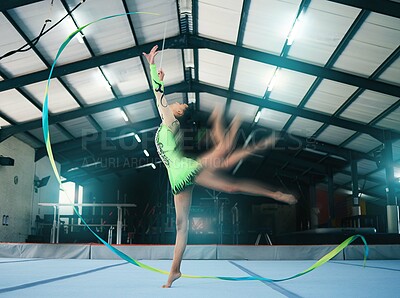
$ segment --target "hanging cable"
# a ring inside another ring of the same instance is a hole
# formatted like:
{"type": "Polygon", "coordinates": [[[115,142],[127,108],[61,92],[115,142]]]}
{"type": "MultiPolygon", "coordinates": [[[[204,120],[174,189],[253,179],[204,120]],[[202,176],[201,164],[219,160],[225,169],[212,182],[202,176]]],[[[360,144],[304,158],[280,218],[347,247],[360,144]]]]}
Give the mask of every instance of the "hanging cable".
{"type": "Polygon", "coordinates": [[[45,29],[47,25],[47,24],[51,22],[51,17],[54,0],[52,0],[50,5],[49,12],[49,18],[46,19],[40,32],[38,36],[31,40],[26,43],[26,44],[15,50],[10,51],[1,56],[0,57],[0,61],[4,58],[8,57],[17,53],[25,52],[32,49],[39,41],[42,36],[43,36],[51,30],[58,25],[66,18],[72,14],[79,6],[83,4],[86,0],[81,0],[75,7],[56,23],[52,26],[46,30],[45,29]]]}

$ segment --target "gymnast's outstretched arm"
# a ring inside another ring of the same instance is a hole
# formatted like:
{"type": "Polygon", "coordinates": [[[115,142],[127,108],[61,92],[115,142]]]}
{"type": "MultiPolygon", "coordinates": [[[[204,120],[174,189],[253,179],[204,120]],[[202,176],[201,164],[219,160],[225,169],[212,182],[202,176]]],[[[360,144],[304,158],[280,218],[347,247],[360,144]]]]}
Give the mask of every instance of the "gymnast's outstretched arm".
{"type": "Polygon", "coordinates": [[[158,74],[157,69],[154,60],[155,56],[159,53],[157,52],[158,47],[156,44],[151,50],[148,54],[143,53],[147,60],[150,65],[150,71],[153,91],[156,97],[156,104],[163,124],[164,124],[171,128],[177,120],[173,113],[170,109],[167,102],[164,92],[164,83],[163,81],[164,73],[161,69],[158,74]]]}

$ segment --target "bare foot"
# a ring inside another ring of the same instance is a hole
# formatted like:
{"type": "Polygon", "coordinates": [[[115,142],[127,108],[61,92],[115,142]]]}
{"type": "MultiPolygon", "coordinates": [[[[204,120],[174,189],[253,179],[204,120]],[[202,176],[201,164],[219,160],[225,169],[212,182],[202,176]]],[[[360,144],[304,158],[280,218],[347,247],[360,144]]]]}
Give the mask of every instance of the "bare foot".
{"type": "Polygon", "coordinates": [[[297,199],[291,194],[286,194],[279,191],[277,192],[276,193],[276,200],[284,202],[290,204],[288,205],[293,205],[297,203],[297,199]]]}
{"type": "Polygon", "coordinates": [[[173,282],[181,277],[181,272],[176,272],[174,273],[170,272],[167,283],[162,286],[164,288],[170,288],[173,282]]]}

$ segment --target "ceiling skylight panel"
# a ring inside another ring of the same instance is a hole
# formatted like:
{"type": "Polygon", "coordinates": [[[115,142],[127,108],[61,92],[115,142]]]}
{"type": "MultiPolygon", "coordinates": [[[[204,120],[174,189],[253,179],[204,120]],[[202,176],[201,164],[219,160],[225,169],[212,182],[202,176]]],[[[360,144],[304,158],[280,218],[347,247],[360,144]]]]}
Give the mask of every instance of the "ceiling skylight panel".
{"type": "Polygon", "coordinates": [[[400,58],[397,58],[396,61],[391,64],[378,78],[378,80],[396,84],[399,85],[400,85],[400,58]]]}
{"type": "Polygon", "coordinates": [[[292,1],[262,0],[252,0],[249,9],[243,43],[245,47],[253,48],[272,53],[280,54],[290,31],[295,20],[301,1],[291,0],[292,1]]]}
{"type": "Polygon", "coordinates": [[[377,140],[371,136],[366,134],[362,134],[346,145],[344,146],[347,148],[362,152],[368,152],[372,150],[381,145],[381,143],[377,140]]]}
{"type": "Polygon", "coordinates": [[[334,65],[335,68],[368,76],[372,74],[399,45],[400,35],[400,20],[392,17],[371,13],[370,15],[363,24],[337,61],[334,65]]]}
{"type": "Polygon", "coordinates": [[[331,125],[330,125],[325,129],[323,130],[321,134],[318,135],[317,140],[322,142],[329,143],[334,145],[338,145],[342,143],[356,132],[354,131],[343,128],[331,125]]]}
{"type": "Polygon", "coordinates": [[[366,90],[342,113],[340,115],[341,117],[350,119],[354,119],[361,122],[368,123],[393,104],[399,99],[396,97],[380,93],[368,90],[366,90]]]}
{"type": "Polygon", "coordinates": [[[325,79],[322,81],[306,103],[305,107],[309,109],[319,111],[324,113],[333,114],[357,89],[356,87],[349,85],[325,79]]]}
{"type": "Polygon", "coordinates": [[[260,118],[258,122],[258,125],[262,126],[278,131],[282,130],[286,123],[289,119],[291,115],[281,112],[264,108],[261,111],[261,113],[260,118]]]}
{"type": "Polygon", "coordinates": [[[275,72],[276,66],[269,65],[243,58],[240,58],[238,63],[237,74],[234,86],[234,90],[241,92],[251,94],[262,97],[267,89],[267,87],[273,76],[275,72]]]}
{"type": "MultiPolygon", "coordinates": [[[[62,133],[55,125],[50,125],[49,128],[49,132],[51,136],[51,140],[52,144],[58,143],[60,142],[67,141],[69,138],[62,133]]],[[[43,130],[42,128],[38,128],[30,131],[30,133],[40,140],[44,140],[43,135],[43,130]]]]}
{"type": "Polygon", "coordinates": [[[140,93],[148,90],[149,86],[145,75],[143,70],[143,66],[139,57],[129,59],[110,64],[105,65],[101,67],[105,75],[108,79],[110,83],[117,95],[123,97],[134,94],[140,93]]]}
{"type": "MultiPolygon", "coordinates": [[[[71,95],[61,84],[57,79],[52,79],[49,91],[49,109],[50,113],[58,113],[67,111],[79,108],[79,105],[71,95]]],[[[36,83],[22,87],[20,87],[24,90],[32,97],[43,104],[44,102],[44,91],[46,88],[47,81],[41,81],[43,82],[36,83]]]]}
{"type": "Polygon", "coordinates": [[[253,105],[235,100],[232,100],[231,103],[229,111],[229,116],[233,118],[234,116],[238,115],[242,121],[247,122],[253,122],[254,119],[257,111],[258,110],[258,106],[253,105]]]}
{"type": "MultiPolygon", "coordinates": [[[[132,33],[129,26],[129,22],[127,16],[122,16],[103,21],[92,25],[82,30],[82,32],[89,43],[95,55],[99,55],[127,48],[134,46],[134,41],[132,33]]],[[[81,5],[81,9],[77,9],[73,14],[79,26],[82,26],[95,20],[109,15],[120,14],[125,12],[122,1],[97,0],[95,1],[87,1],[81,5]]],[[[69,4],[70,10],[81,1],[75,0],[69,4]]]]}
{"type": "Polygon", "coordinates": [[[213,111],[215,107],[220,107],[224,110],[226,106],[226,100],[228,100],[224,97],[217,96],[209,93],[200,93],[199,98],[200,96],[200,110],[203,111],[208,112],[213,111]]]}
{"type": "MultiPolygon", "coordinates": [[[[48,1],[41,1],[28,6],[23,6],[9,11],[10,14],[28,37],[30,39],[35,38],[40,32],[45,20],[49,18],[50,2],[48,1]]],[[[36,47],[46,59],[49,64],[52,64],[54,60],[59,48],[64,41],[71,33],[77,29],[71,18],[66,18],[57,26],[40,38],[39,42],[36,45],[36,47]]],[[[79,42],[76,37],[67,46],[58,60],[57,65],[61,65],[85,59],[90,57],[90,54],[85,45],[79,42]]],[[[67,13],[62,4],[61,1],[54,1],[54,5],[51,11],[50,17],[53,23],[55,23],[64,17],[67,13]]]]}
{"type": "Polygon", "coordinates": [[[377,126],[380,127],[400,131],[400,108],[397,108],[396,110],[388,115],[383,119],[377,123],[377,126]]]}
{"type": "Polygon", "coordinates": [[[320,122],[300,117],[296,117],[296,118],[291,125],[288,130],[289,133],[307,138],[312,136],[323,124],[320,122]]]}
{"type": "Polygon", "coordinates": [[[68,86],[83,104],[91,104],[98,103],[114,99],[111,89],[106,80],[98,68],[96,68],[87,70],[67,75],[63,79],[67,84],[68,86]]]}
{"type": "Polygon", "coordinates": [[[149,43],[158,40],[162,40],[164,36],[164,32],[166,27],[166,38],[178,35],[179,33],[179,24],[176,1],[174,0],[165,0],[161,1],[157,0],[148,0],[144,1],[127,1],[129,11],[142,11],[153,12],[161,15],[155,15],[137,14],[130,16],[139,44],[149,43]]]}
{"type": "Polygon", "coordinates": [[[119,127],[126,125],[126,123],[122,117],[121,116],[121,109],[119,108],[109,110],[105,111],[94,114],[93,116],[103,129],[103,130],[107,130],[119,127]]]}
{"type": "Polygon", "coordinates": [[[342,5],[329,1],[313,0],[302,17],[302,27],[301,32],[294,42],[290,49],[288,56],[300,60],[314,63],[320,65],[325,65],[354,21],[360,10],[349,6],[342,5]]]}
{"type": "Polygon", "coordinates": [[[234,0],[228,1],[216,0],[218,1],[210,0],[200,0],[198,3],[198,9],[199,19],[198,28],[199,34],[217,40],[219,40],[231,43],[236,43],[240,21],[242,5],[242,0],[234,0]]]}
{"type": "MultiPolygon", "coordinates": [[[[45,65],[36,54],[32,51],[27,51],[25,52],[19,52],[8,56],[1,59],[1,68],[5,71],[10,74],[14,77],[45,69],[47,69],[45,65]]],[[[2,13],[0,16],[0,57],[10,52],[18,49],[22,46],[26,44],[26,42],[9,22],[2,13]]]]}
{"type": "Polygon", "coordinates": [[[377,169],[377,165],[375,161],[373,161],[365,159],[362,159],[357,162],[357,170],[359,175],[364,175],[369,173],[372,171],[377,169]]]}
{"type": "MultiPolygon", "coordinates": [[[[166,88],[170,85],[183,82],[184,80],[183,67],[183,63],[181,50],[175,49],[167,49],[163,51],[165,52],[160,52],[156,57],[155,62],[158,68],[162,68],[165,73],[164,83],[166,88]],[[160,62],[162,57],[162,63],[160,62]]],[[[146,71],[150,71],[147,65],[146,66],[146,71]]]]}
{"type": "Polygon", "coordinates": [[[158,117],[158,112],[156,115],[156,109],[154,104],[154,100],[147,100],[132,104],[125,107],[127,111],[131,117],[130,117],[134,123],[151,119],[158,117]]]}
{"type": "Polygon", "coordinates": [[[14,121],[18,122],[22,122],[40,118],[42,114],[40,110],[31,103],[22,95],[14,89],[1,92],[1,110],[3,113],[14,121]]]}
{"type": "Polygon", "coordinates": [[[333,175],[333,180],[335,184],[339,184],[340,185],[345,184],[351,181],[351,176],[341,173],[337,173],[333,175]]]}
{"type": "Polygon", "coordinates": [[[315,81],[316,77],[298,72],[284,69],[279,69],[279,75],[272,91],[269,96],[271,100],[274,100],[292,105],[298,105],[305,95],[311,86],[314,81],[315,81]]]}
{"type": "Polygon", "coordinates": [[[74,137],[78,138],[83,137],[90,134],[97,133],[97,131],[90,122],[87,117],[78,117],[80,118],[75,118],[61,123],[65,129],[67,129],[74,137]]]}
{"type": "Polygon", "coordinates": [[[203,82],[227,88],[229,87],[230,79],[232,70],[233,60],[233,56],[218,52],[206,49],[199,49],[199,80],[203,82]]]}
{"type": "Polygon", "coordinates": [[[7,122],[7,121],[0,117],[0,129],[6,126],[8,126],[11,124],[7,122]]]}

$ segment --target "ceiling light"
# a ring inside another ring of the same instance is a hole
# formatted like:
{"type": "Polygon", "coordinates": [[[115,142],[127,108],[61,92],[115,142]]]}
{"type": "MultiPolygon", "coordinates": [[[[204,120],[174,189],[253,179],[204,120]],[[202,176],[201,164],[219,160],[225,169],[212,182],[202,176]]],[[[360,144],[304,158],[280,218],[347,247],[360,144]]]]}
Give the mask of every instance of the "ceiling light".
{"type": "Polygon", "coordinates": [[[139,135],[135,134],[134,135],[134,136],[138,143],[141,143],[141,139],[140,139],[139,135]]]}
{"type": "Polygon", "coordinates": [[[84,35],[80,32],[76,34],[77,39],[79,43],[84,44],[84,40],[83,39],[84,35]]]}
{"type": "Polygon", "coordinates": [[[150,164],[153,169],[156,169],[156,167],[154,163],[152,163],[150,164]]]}
{"type": "Polygon", "coordinates": [[[276,84],[276,83],[278,79],[279,68],[276,68],[276,69],[272,78],[270,82],[269,83],[267,90],[268,91],[272,91],[272,90],[276,84]]]}
{"type": "Polygon", "coordinates": [[[149,158],[149,154],[147,150],[145,148],[143,151],[147,158],[148,156],[149,158]]]}
{"type": "Polygon", "coordinates": [[[120,111],[122,116],[125,121],[126,122],[130,121],[129,120],[125,112],[121,109],[120,111]]]}
{"type": "Polygon", "coordinates": [[[254,122],[254,123],[258,123],[259,120],[261,115],[261,111],[258,111],[255,117],[254,122]]]}
{"type": "Polygon", "coordinates": [[[302,22],[299,17],[294,24],[287,38],[287,45],[291,46],[294,40],[298,34],[302,25],[302,22]]]}

